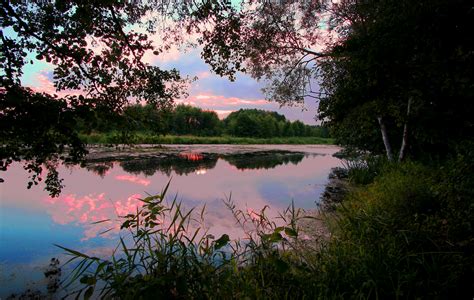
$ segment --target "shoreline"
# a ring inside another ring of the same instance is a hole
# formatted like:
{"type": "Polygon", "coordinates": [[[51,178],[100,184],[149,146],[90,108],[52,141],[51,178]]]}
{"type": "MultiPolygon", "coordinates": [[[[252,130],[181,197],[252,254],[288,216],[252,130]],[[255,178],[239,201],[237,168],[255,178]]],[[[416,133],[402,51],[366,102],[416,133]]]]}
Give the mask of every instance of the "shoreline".
{"type": "Polygon", "coordinates": [[[164,159],[179,156],[180,154],[193,153],[197,153],[206,156],[238,155],[255,154],[296,153],[301,153],[313,155],[332,155],[342,148],[335,145],[303,145],[281,144],[257,144],[247,145],[225,144],[180,144],[158,145],[143,144],[131,145],[119,144],[114,146],[106,145],[89,145],[85,148],[89,151],[85,159],[86,162],[91,161],[116,159],[151,158],[159,158],[164,159]]]}
{"type": "Polygon", "coordinates": [[[336,167],[332,168],[328,176],[328,181],[322,194],[317,204],[317,208],[304,211],[303,218],[299,220],[299,224],[301,232],[308,237],[307,247],[312,242],[316,248],[319,248],[323,243],[328,241],[331,237],[331,233],[326,220],[336,214],[336,207],[343,201],[344,197],[349,191],[349,186],[347,170],[340,167],[336,167]]]}

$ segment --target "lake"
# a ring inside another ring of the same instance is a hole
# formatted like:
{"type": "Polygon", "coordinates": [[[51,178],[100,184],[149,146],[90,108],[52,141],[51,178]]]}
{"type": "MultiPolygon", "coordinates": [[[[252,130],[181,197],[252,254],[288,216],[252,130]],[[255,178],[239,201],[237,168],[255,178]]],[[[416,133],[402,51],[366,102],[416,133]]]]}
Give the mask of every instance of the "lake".
{"type": "Polygon", "coordinates": [[[341,161],[331,155],[340,149],[334,146],[300,145],[175,145],[162,148],[147,146],[120,151],[110,148],[92,148],[87,162],[82,166],[60,166],[59,172],[65,186],[58,198],[51,198],[41,185],[27,189],[27,174],[19,164],[13,165],[2,176],[6,181],[0,185],[0,298],[27,289],[42,289],[45,283],[43,272],[53,256],[64,262],[64,256],[56,244],[99,256],[108,256],[116,244],[119,230],[118,216],[134,213],[141,202],[139,198],[160,193],[171,178],[168,194],[172,199],[175,195],[187,208],[206,206],[205,224],[210,234],[217,236],[227,232],[231,238],[238,238],[241,233],[223,200],[231,196],[238,208],[246,210],[258,210],[268,205],[270,215],[275,216],[294,201],[296,207],[314,210],[327,182],[330,169],[341,165],[341,161]],[[97,224],[91,223],[109,218],[113,221],[97,224]]]}

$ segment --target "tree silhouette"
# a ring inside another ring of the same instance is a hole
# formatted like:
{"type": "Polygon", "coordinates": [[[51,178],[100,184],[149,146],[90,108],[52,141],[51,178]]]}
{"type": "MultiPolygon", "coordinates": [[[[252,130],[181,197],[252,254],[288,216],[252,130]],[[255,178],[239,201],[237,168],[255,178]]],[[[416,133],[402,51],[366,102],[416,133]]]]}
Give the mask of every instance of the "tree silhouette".
{"type": "Polygon", "coordinates": [[[474,127],[471,119],[474,111],[472,86],[474,56],[472,52],[474,17],[471,0],[431,0],[413,1],[409,0],[281,1],[260,1],[248,0],[238,7],[229,6],[219,9],[217,5],[205,6],[193,21],[214,24],[205,28],[202,40],[204,58],[218,74],[233,78],[238,71],[250,73],[253,77],[267,80],[266,94],[268,99],[283,105],[301,104],[307,96],[320,100],[318,118],[330,126],[341,144],[378,153],[385,153],[393,161],[397,152],[401,161],[409,150],[413,157],[443,153],[458,142],[474,137],[474,127]]]}
{"type": "Polygon", "coordinates": [[[1,46],[0,65],[2,71],[0,93],[0,169],[5,171],[13,161],[25,161],[24,168],[32,173],[30,186],[41,179],[41,171],[45,165],[49,171],[47,189],[56,196],[61,186],[54,166],[62,161],[75,162],[84,156],[85,150],[76,133],[75,115],[86,114],[91,107],[105,106],[108,110],[119,111],[130,99],[146,101],[155,107],[168,107],[183,91],[184,81],[176,70],[167,71],[145,63],[142,58],[148,52],[158,55],[163,49],[154,46],[147,35],[137,28],[144,25],[152,34],[153,20],[147,21],[143,18],[153,10],[161,7],[160,2],[136,1],[132,2],[122,1],[15,1],[1,0],[0,4],[1,46]],[[63,97],[37,93],[23,86],[21,80],[25,64],[34,63],[32,56],[54,65],[53,75],[55,88],[66,93],[63,97]],[[71,89],[76,93],[67,95],[71,89]]]}

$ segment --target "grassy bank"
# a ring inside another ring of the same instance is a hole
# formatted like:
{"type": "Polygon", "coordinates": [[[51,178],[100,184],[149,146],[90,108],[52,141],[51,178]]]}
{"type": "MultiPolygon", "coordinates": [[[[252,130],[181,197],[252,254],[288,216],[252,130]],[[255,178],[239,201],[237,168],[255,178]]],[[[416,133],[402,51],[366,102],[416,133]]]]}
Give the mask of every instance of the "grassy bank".
{"type": "Polygon", "coordinates": [[[425,299],[465,299],[473,297],[474,283],[469,279],[474,277],[474,243],[473,236],[474,214],[474,190],[473,161],[471,157],[460,156],[440,165],[423,165],[419,163],[407,162],[400,164],[390,164],[371,158],[368,163],[356,163],[350,165],[349,174],[353,188],[337,211],[337,218],[332,228],[332,239],[323,250],[315,263],[319,296],[325,298],[334,298],[425,299]]]}
{"type": "Polygon", "coordinates": [[[130,245],[120,240],[118,249],[112,258],[103,259],[68,250],[79,262],[73,280],[82,284],[82,295],[91,296],[96,286],[105,286],[102,294],[127,299],[171,298],[176,299],[401,299],[470,299],[474,290],[474,242],[473,235],[474,213],[474,153],[466,153],[441,164],[427,165],[412,162],[388,163],[382,159],[372,158],[347,164],[351,189],[334,214],[329,214],[324,218],[331,230],[331,240],[310,245],[300,234],[298,223],[300,212],[292,207],[282,213],[282,225],[278,226],[265,216],[265,209],[259,212],[238,211],[230,200],[227,204],[238,224],[245,228],[249,239],[244,241],[232,240],[225,234],[218,238],[204,234],[200,225],[204,214],[183,209],[175,198],[168,206],[164,200],[164,194],[144,199],[144,207],[134,215],[128,215],[121,228],[133,238],[130,245]]]}
{"type": "Polygon", "coordinates": [[[88,144],[333,144],[334,140],[330,138],[312,137],[284,137],[262,138],[237,137],[231,136],[196,136],[154,135],[143,133],[130,134],[126,135],[115,132],[110,133],[103,133],[81,134],[80,137],[82,141],[88,144]]]}

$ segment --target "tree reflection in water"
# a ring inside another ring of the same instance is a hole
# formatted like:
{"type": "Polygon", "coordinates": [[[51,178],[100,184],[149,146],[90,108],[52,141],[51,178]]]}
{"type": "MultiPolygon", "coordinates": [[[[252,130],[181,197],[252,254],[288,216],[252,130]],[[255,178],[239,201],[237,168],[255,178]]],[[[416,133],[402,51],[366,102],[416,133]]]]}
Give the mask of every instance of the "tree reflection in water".
{"type": "Polygon", "coordinates": [[[226,161],[240,170],[255,169],[271,169],[283,164],[291,163],[295,165],[299,164],[306,155],[303,153],[293,152],[271,151],[266,151],[264,152],[260,152],[240,154],[234,154],[222,157],[226,161]]]}
{"type": "Polygon", "coordinates": [[[211,169],[215,167],[218,159],[216,155],[201,156],[199,160],[195,157],[191,159],[178,155],[165,158],[150,158],[136,159],[120,162],[120,166],[127,172],[132,174],[139,175],[142,173],[146,176],[152,176],[158,171],[169,176],[171,175],[172,171],[179,175],[186,175],[202,169],[211,169]]]}
{"type": "MultiPolygon", "coordinates": [[[[183,152],[159,157],[132,157],[129,159],[120,158],[119,165],[128,173],[138,175],[153,176],[156,172],[160,172],[168,176],[173,172],[179,175],[187,175],[191,173],[201,172],[214,168],[218,160],[221,159],[240,170],[255,169],[271,169],[281,165],[286,165],[290,163],[296,165],[300,163],[307,154],[301,152],[281,151],[259,151],[250,153],[226,154],[202,153],[183,152]]],[[[113,162],[118,160],[112,156],[109,160],[103,159],[100,161],[88,161],[84,167],[88,170],[102,177],[114,166],[113,162]]]]}
{"type": "Polygon", "coordinates": [[[108,171],[113,168],[114,165],[112,161],[107,161],[105,162],[99,162],[91,164],[87,164],[83,166],[88,170],[98,175],[103,179],[108,172],[108,171]]]}

